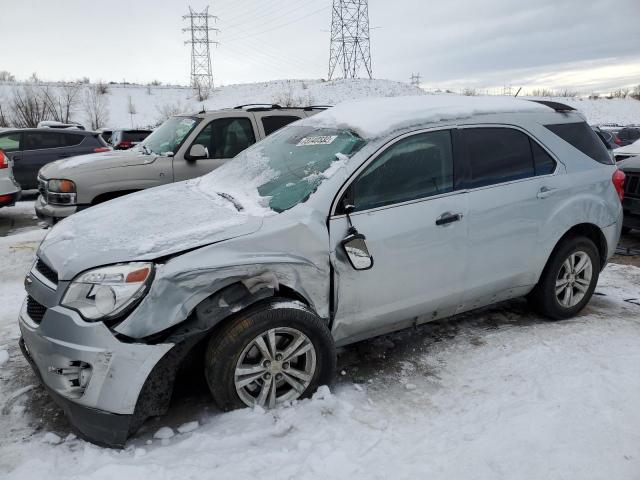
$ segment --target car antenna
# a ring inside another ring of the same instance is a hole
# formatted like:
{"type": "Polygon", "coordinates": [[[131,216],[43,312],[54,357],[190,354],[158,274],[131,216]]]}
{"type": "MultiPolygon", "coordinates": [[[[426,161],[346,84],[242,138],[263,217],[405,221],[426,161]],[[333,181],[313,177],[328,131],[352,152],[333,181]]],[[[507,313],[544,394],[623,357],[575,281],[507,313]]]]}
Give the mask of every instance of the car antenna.
{"type": "Polygon", "coordinates": [[[514,97],[515,98],[516,98],[522,89],[522,87],[520,87],[517,91],[514,97]]]}
{"type": "Polygon", "coordinates": [[[199,113],[199,114],[203,114],[206,113],[205,107],[203,103],[202,105],[202,109],[199,113]]]}

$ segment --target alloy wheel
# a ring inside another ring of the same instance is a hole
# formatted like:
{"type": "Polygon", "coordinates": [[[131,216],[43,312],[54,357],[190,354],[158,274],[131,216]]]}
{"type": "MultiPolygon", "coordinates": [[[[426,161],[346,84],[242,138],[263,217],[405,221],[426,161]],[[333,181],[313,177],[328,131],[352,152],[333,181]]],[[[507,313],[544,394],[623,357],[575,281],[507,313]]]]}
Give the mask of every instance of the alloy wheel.
{"type": "Polygon", "coordinates": [[[583,251],[578,251],[570,254],[568,258],[564,261],[559,270],[555,285],[556,298],[561,306],[567,308],[571,308],[579,304],[586,295],[591,284],[593,273],[593,267],[591,259],[587,253],[583,251]]]}

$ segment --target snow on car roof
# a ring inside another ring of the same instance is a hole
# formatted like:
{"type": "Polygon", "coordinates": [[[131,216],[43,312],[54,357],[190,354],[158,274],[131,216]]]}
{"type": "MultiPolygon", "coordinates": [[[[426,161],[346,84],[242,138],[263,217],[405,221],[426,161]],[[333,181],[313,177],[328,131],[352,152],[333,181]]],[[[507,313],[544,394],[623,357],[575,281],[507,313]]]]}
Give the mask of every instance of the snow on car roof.
{"type": "Polygon", "coordinates": [[[415,125],[468,118],[478,114],[536,112],[553,112],[550,108],[531,101],[521,100],[509,97],[485,96],[465,96],[464,95],[430,95],[363,99],[345,102],[304,120],[300,123],[320,127],[347,128],[353,130],[364,138],[377,138],[396,130],[415,125]]]}

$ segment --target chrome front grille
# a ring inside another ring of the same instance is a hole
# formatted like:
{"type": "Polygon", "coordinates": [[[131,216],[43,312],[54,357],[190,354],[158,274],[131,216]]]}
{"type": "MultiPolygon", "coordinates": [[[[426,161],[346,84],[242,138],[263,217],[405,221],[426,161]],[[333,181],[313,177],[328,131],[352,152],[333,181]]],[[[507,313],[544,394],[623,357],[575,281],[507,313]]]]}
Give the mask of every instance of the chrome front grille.
{"type": "Polygon", "coordinates": [[[46,200],[47,194],[47,181],[43,179],[40,177],[38,177],[38,190],[45,200],[46,200]]]}
{"type": "Polygon", "coordinates": [[[58,282],[58,278],[57,273],[39,258],[38,258],[36,262],[35,268],[37,272],[52,283],[57,286],[58,282]]]}

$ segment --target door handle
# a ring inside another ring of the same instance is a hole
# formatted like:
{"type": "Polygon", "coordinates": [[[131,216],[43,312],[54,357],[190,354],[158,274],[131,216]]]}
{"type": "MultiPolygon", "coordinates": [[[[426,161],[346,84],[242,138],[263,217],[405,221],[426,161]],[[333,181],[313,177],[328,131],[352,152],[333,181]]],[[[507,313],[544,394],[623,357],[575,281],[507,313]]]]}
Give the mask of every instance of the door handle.
{"type": "Polygon", "coordinates": [[[542,186],[537,194],[537,198],[540,199],[544,199],[549,197],[558,191],[557,190],[556,188],[551,188],[544,186],[543,187],[542,186]]]}
{"type": "Polygon", "coordinates": [[[459,221],[463,218],[463,214],[460,213],[454,214],[450,212],[444,212],[437,220],[436,218],[435,224],[438,226],[442,226],[447,225],[454,222],[459,221]]]}

